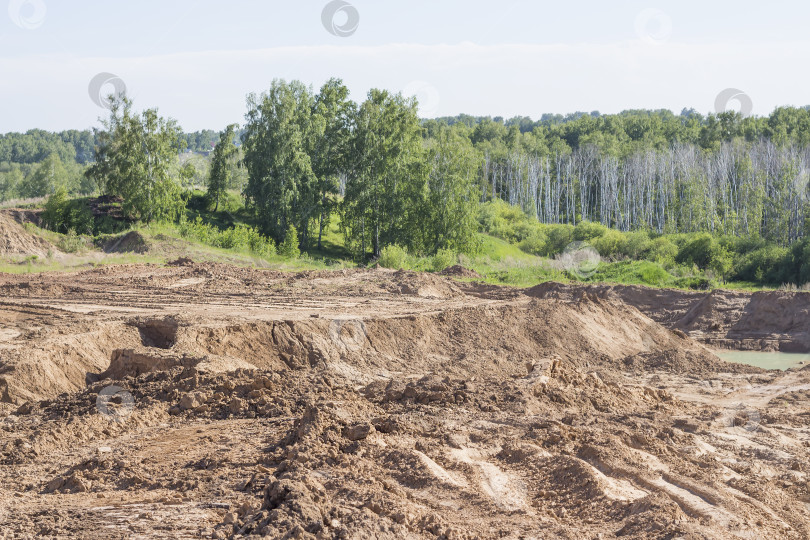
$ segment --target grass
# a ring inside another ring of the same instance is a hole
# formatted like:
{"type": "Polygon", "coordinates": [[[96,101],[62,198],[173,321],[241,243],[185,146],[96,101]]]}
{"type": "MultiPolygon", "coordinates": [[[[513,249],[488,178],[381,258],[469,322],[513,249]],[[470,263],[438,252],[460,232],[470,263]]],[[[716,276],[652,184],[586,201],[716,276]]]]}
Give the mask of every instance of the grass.
{"type": "Polygon", "coordinates": [[[306,253],[296,259],[288,259],[276,254],[268,255],[258,255],[245,248],[225,249],[207,245],[199,241],[183,237],[175,224],[158,223],[138,226],[133,229],[141,234],[149,247],[149,253],[162,254],[162,260],[167,261],[182,256],[187,256],[197,261],[224,262],[241,266],[251,266],[286,271],[337,269],[355,266],[351,262],[312,256],[306,253]]]}
{"type": "MultiPolygon", "coordinates": [[[[312,249],[293,260],[276,254],[257,255],[246,246],[228,249],[213,246],[181,232],[181,225],[167,223],[139,224],[123,233],[96,236],[95,243],[98,247],[111,239],[119,238],[131,231],[140,233],[148,249],[145,254],[123,253],[106,253],[93,247],[93,238],[63,235],[26,224],[26,230],[43,238],[55,246],[70,246],[73,253],[42,257],[19,257],[0,262],[0,272],[14,274],[60,271],[75,271],[103,265],[144,263],[163,264],[184,255],[198,261],[216,261],[242,266],[251,266],[286,271],[319,270],[355,267],[340,231],[340,216],[335,212],[324,231],[321,249],[312,249]]],[[[524,252],[517,245],[484,233],[479,233],[481,250],[476,255],[458,255],[455,262],[480,274],[485,282],[516,287],[530,287],[547,281],[597,283],[612,283],[688,289],[697,286],[720,286],[684,268],[664,266],[654,262],[629,260],[601,263],[593,274],[584,279],[562,269],[559,262],[524,252]]],[[[230,191],[217,212],[207,206],[203,192],[194,192],[188,201],[187,218],[192,221],[199,216],[204,222],[222,231],[240,225],[256,227],[255,219],[246,211],[238,193],[230,191]]],[[[402,266],[413,271],[432,271],[439,266],[435,258],[407,255],[402,266]]],[[[748,282],[723,283],[722,288],[744,291],[771,290],[775,289],[748,282]]]]}
{"type": "Polygon", "coordinates": [[[53,272],[76,272],[102,266],[130,264],[165,264],[165,258],[147,255],[123,254],[101,256],[97,253],[87,255],[72,256],[62,259],[43,257],[34,258],[29,256],[19,260],[10,259],[5,261],[0,261],[0,273],[15,274],[23,274],[53,272]]]}
{"type": "Polygon", "coordinates": [[[43,197],[37,197],[39,198],[19,199],[11,199],[4,201],[0,201],[0,208],[34,208],[40,206],[47,200],[43,197]]]}

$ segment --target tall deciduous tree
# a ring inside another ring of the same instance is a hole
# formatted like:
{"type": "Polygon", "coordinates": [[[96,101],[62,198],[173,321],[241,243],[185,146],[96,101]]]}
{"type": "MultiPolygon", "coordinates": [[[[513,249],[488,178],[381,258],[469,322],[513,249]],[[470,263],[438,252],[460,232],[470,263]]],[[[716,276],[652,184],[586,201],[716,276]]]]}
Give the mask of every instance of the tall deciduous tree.
{"type": "Polygon", "coordinates": [[[342,225],[348,241],[364,255],[369,244],[374,256],[378,257],[383,246],[397,243],[412,245],[413,231],[407,228],[413,222],[407,214],[413,211],[414,182],[420,184],[419,177],[424,174],[422,141],[416,101],[384,90],[372,89],[358,111],[353,141],[353,151],[343,206],[342,225]]]}
{"type": "Polygon", "coordinates": [[[454,129],[446,128],[438,131],[428,147],[428,162],[429,172],[423,200],[417,207],[422,209],[424,218],[413,224],[413,230],[421,234],[423,249],[432,253],[443,248],[458,252],[474,252],[478,250],[477,221],[479,207],[478,194],[479,185],[478,178],[484,160],[473,148],[468,139],[459,135],[454,129]]]}
{"type": "Polygon", "coordinates": [[[315,176],[307,149],[312,147],[311,138],[313,134],[312,115],[314,99],[309,89],[299,81],[274,80],[269,91],[261,95],[252,94],[248,98],[247,124],[244,139],[244,163],[248,171],[248,181],[245,191],[246,199],[255,209],[265,232],[273,236],[277,242],[283,241],[289,227],[293,225],[301,232],[300,241],[306,248],[310,221],[312,217],[312,203],[315,199],[315,176]]]}
{"type": "Polygon", "coordinates": [[[95,149],[95,164],[88,169],[87,175],[94,179],[104,193],[121,196],[123,200],[123,211],[131,217],[145,221],[175,218],[182,208],[182,200],[179,185],[171,173],[177,166],[181,132],[175,121],[160,117],[156,109],[149,109],[138,115],[132,111],[132,102],[125,95],[112,100],[109,120],[103,122],[105,130],[95,131],[98,143],[95,149]]]}
{"type": "Polygon", "coordinates": [[[215,146],[212,160],[207,192],[209,200],[215,202],[215,207],[214,211],[217,211],[221,200],[223,199],[230,182],[232,167],[231,163],[237,151],[233,141],[237,124],[230,124],[220,135],[219,141],[215,146]]]}
{"type": "Polygon", "coordinates": [[[313,116],[316,133],[310,153],[313,170],[316,178],[314,209],[313,215],[318,217],[318,249],[322,248],[322,236],[335,205],[334,195],[339,192],[339,176],[349,168],[348,161],[350,154],[351,137],[356,111],[356,104],[348,99],[349,91],[340,79],[331,79],[323,85],[315,99],[313,116]]]}
{"type": "Polygon", "coordinates": [[[25,198],[41,197],[53,194],[60,187],[67,189],[73,187],[68,185],[68,173],[63,163],[58,154],[54,153],[48,156],[43,162],[36,167],[25,181],[19,187],[20,195],[25,198]]]}

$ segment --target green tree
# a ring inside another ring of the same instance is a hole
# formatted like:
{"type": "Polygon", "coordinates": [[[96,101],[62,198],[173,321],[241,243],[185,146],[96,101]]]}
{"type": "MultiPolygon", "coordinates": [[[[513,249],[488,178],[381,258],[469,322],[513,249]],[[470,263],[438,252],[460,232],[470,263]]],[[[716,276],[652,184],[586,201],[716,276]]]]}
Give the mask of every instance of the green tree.
{"type": "Polygon", "coordinates": [[[182,186],[188,186],[192,185],[193,180],[197,174],[197,169],[191,161],[187,161],[187,162],[183,164],[179,171],[180,182],[182,186]]]}
{"type": "Polygon", "coordinates": [[[225,195],[231,179],[232,166],[231,163],[237,151],[233,141],[238,124],[230,124],[224,131],[220,133],[220,138],[214,149],[207,192],[209,200],[215,202],[215,207],[214,211],[218,211],[218,206],[225,195]]]}
{"type": "Polygon", "coordinates": [[[47,200],[42,216],[42,224],[48,229],[59,232],[66,220],[67,204],[69,200],[67,190],[61,185],[47,200]]]}
{"type": "Polygon", "coordinates": [[[300,254],[299,241],[297,229],[292,225],[290,225],[287,230],[283,241],[280,245],[278,251],[282,256],[290,258],[297,258],[300,254]]]}
{"type": "Polygon", "coordinates": [[[313,205],[314,209],[313,214],[318,218],[318,234],[317,247],[321,250],[323,233],[336,202],[334,196],[339,192],[339,175],[348,169],[347,160],[350,154],[351,132],[356,112],[356,104],[348,99],[349,91],[340,79],[332,78],[324,84],[315,99],[313,118],[316,136],[312,138],[314,143],[310,151],[311,161],[316,182],[313,205]]]}
{"type": "Polygon", "coordinates": [[[677,263],[682,263],[694,264],[703,269],[708,268],[712,259],[712,255],[717,248],[716,242],[709,233],[702,233],[691,236],[681,247],[676,258],[677,263]]]}
{"type": "Polygon", "coordinates": [[[367,245],[371,245],[373,257],[379,257],[382,247],[397,243],[412,245],[415,233],[407,227],[415,222],[407,213],[414,211],[414,186],[424,185],[424,164],[420,125],[416,101],[384,90],[373,89],[359,109],[353,140],[352,166],[348,175],[341,222],[347,241],[365,257],[367,245]]]}
{"type": "Polygon", "coordinates": [[[24,176],[20,169],[19,165],[16,164],[0,169],[0,201],[3,201],[14,198],[19,196],[19,188],[24,180],[24,176]]]}
{"type": "Polygon", "coordinates": [[[428,146],[428,160],[429,172],[423,200],[411,215],[419,218],[417,222],[411,224],[412,229],[422,234],[422,248],[432,253],[443,250],[466,253],[476,252],[479,247],[477,233],[478,229],[479,195],[478,176],[483,159],[475,151],[469,141],[448,127],[439,131],[428,146]]]}
{"type": "Polygon", "coordinates": [[[28,175],[25,179],[18,187],[19,194],[24,198],[30,198],[41,197],[52,194],[60,187],[68,189],[68,173],[63,163],[58,154],[52,153],[28,175]]]}
{"type": "Polygon", "coordinates": [[[711,254],[711,260],[708,267],[725,283],[728,275],[729,275],[733,268],[733,255],[723,246],[719,245],[715,245],[711,254]]]}
{"type": "Polygon", "coordinates": [[[159,117],[156,109],[148,109],[139,115],[133,112],[131,100],[123,96],[112,101],[109,119],[103,123],[105,129],[97,132],[98,144],[95,150],[95,164],[88,169],[87,174],[95,180],[105,194],[122,196],[123,200],[122,210],[131,217],[145,221],[176,218],[183,204],[179,185],[169,172],[177,169],[181,133],[174,120],[159,117]]]}
{"type": "Polygon", "coordinates": [[[307,87],[298,81],[275,80],[268,91],[260,96],[253,94],[248,97],[248,108],[244,140],[244,163],[248,171],[248,181],[244,191],[247,201],[255,210],[260,220],[263,231],[278,241],[282,241],[290,226],[294,225],[300,231],[305,246],[316,191],[315,176],[307,149],[311,148],[313,96],[307,87]]]}

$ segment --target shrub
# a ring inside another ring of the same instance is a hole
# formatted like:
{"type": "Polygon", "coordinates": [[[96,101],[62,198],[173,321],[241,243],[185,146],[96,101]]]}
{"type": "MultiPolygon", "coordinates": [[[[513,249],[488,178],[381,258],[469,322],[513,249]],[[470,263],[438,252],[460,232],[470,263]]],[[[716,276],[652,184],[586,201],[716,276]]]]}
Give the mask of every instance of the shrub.
{"type": "Polygon", "coordinates": [[[255,253],[261,256],[267,256],[276,254],[276,247],[273,241],[269,238],[262,235],[256,230],[252,228],[247,228],[247,236],[248,246],[251,252],[255,253]]]}
{"type": "Polygon", "coordinates": [[[766,282],[774,284],[794,281],[795,277],[791,271],[793,267],[793,256],[789,249],[771,245],[743,255],[737,260],[734,269],[734,274],[737,279],[748,281],[766,282]]]}
{"type": "Polygon", "coordinates": [[[616,230],[609,229],[602,235],[595,238],[592,242],[594,247],[602,257],[606,257],[615,258],[625,253],[626,249],[627,241],[624,234],[616,230]]]}
{"type": "Polygon", "coordinates": [[[76,253],[84,249],[87,244],[86,239],[76,233],[74,229],[69,229],[67,233],[58,240],[57,246],[60,250],[66,253],[76,253]]]}
{"type": "Polygon", "coordinates": [[[679,263],[695,264],[700,268],[705,269],[709,266],[715,246],[715,241],[709,233],[701,233],[692,236],[682,245],[675,260],[679,263]]]}
{"type": "Polygon", "coordinates": [[[42,223],[44,227],[50,230],[58,232],[64,223],[68,200],[67,190],[61,185],[47,200],[42,216],[42,223]]]}
{"type": "Polygon", "coordinates": [[[517,243],[542,230],[543,226],[537,219],[528,216],[517,206],[513,206],[501,200],[487,202],[483,204],[479,213],[479,220],[485,233],[512,243],[517,243]]]}
{"type": "Polygon", "coordinates": [[[646,284],[656,286],[664,285],[668,281],[670,277],[666,270],[658,264],[649,262],[643,262],[639,269],[639,278],[646,284]]]}
{"type": "Polygon", "coordinates": [[[701,277],[686,277],[675,280],[674,286],[681,288],[686,288],[694,290],[707,290],[711,288],[711,282],[709,279],[701,277]]]}
{"type": "Polygon", "coordinates": [[[646,254],[652,248],[652,243],[648,232],[643,230],[629,232],[624,235],[626,240],[624,248],[624,254],[632,259],[637,260],[644,259],[646,254]]]}
{"type": "Polygon", "coordinates": [[[184,218],[179,222],[178,229],[182,237],[192,239],[211,246],[225,249],[248,250],[260,256],[272,255],[276,253],[276,247],[272,240],[260,234],[257,230],[242,224],[227,229],[221,230],[214,226],[203,222],[202,218],[198,216],[194,221],[189,221],[184,218]]]}
{"type": "Polygon", "coordinates": [[[525,252],[534,255],[542,255],[546,253],[548,238],[546,234],[541,230],[536,230],[518,244],[518,247],[525,252]]]}
{"type": "Polygon", "coordinates": [[[651,241],[647,253],[646,258],[661,264],[670,264],[674,262],[679,251],[677,245],[667,238],[665,237],[660,237],[651,241]]]}
{"type": "Polygon", "coordinates": [[[604,235],[609,230],[605,226],[595,222],[583,221],[578,224],[574,229],[573,234],[574,240],[578,241],[589,242],[604,235]]]}
{"type": "Polygon", "coordinates": [[[573,242],[573,237],[574,227],[571,225],[549,225],[545,227],[545,231],[548,238],[544,255],[551,256],[559,254],[563,252],[567,246],[573,242]]]}
{"type": "Polygon", "coordinates": [[[405,268],[408,254],[405,249],[397,245],[389,245],[382,249],[378,261],[379,265],[385,268],[396,269],[396,270],[405,268]]]}
{"type": "Polygon", "coordinates": [[[299,243],[297,229],[292,225],[290,225],[287,230],[284,240],[279,247],[279,254],[288,258],[298,258],[300,255],[299,243]]]}
{"type": "Polygon", "coordinates": [[[431,259],[431,269],[435,272],[439,272],[457,263],[458,259],[458,255],[454,252],[450,250],[439,250],[431,259]]]}

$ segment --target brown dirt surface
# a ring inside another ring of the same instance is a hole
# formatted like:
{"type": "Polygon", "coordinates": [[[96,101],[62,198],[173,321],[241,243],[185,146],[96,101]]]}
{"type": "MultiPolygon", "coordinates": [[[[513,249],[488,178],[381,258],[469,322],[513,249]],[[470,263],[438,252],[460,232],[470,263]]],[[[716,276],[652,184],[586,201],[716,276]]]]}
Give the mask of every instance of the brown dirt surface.
{"type": "Polygon", "coordinates": [[[807,352],[810,348],[810,292],[767,291],[752,293],[722,290],[700,292],[653,288],[638,286],[606,285],[591,285],[571,286],[550,282],[528,289],[527,295],[542,298],[569,298],[583,290],[620,300],[636,307],[657,322],[675,330],[683,331],[691,337],[714,348],[741,350],[796,352],[807,352]]]}
{"type": "Polygon", "coordinates": [[[121,538],[693,538],[806,538],[810,536],[810,370],[771,372],[724,363],[691,334],[706,342],[736,331],[740,340],[761,340],[755,318],[789,321],[778,339],[798,344],[804,323],[779,310],[801,308],[802,297],[778,296],[779,302],[740,293],[721,293],[710,309],[695,309],[708,295],[610,286],[580,287],[548,283],[528,290],[508,289],[428,274],[378,269],[285,273],[188,260],[171,266],[142,265],[110,266],[74,273],[0,276],[0,537],[121,538]],[[769,316],[751,312],[767,305],[769,316]]]}
{"type": "Polygon", "coordinates": [[[472,270],[460,265],[454,265],[443,270],[438,274],[445,276],[449,276],[467,278],[472,278],[479,279],[483,277],[480,274],[472,270]]]}
{"type": "Polygon", "coordinates": [[[23,226],[26,223],[32,223],[38,226],[41,224],[43,209],[39,208],[7,208],[0,211],[0,213],[12,219],[23,226]]]}
{"type": "Polygon", "coordinates": [[[145,237],[140,233],[136,231],[131,231],[117,237],[113,237],[106,241],[102,247],[105,253],[134,253],[143,254],[149,252],[149,245],[145,237]]]}
{"type": "Polygon", "coordinates": [[[26,231],[24,227],[14,219],[15,213],[8,211],[0,211],[0,257],[19,255],[31,256],[29,255],[43,256],[47,255],[49,251],[56,252],[56,248],[43,239],[26,231]]]}

